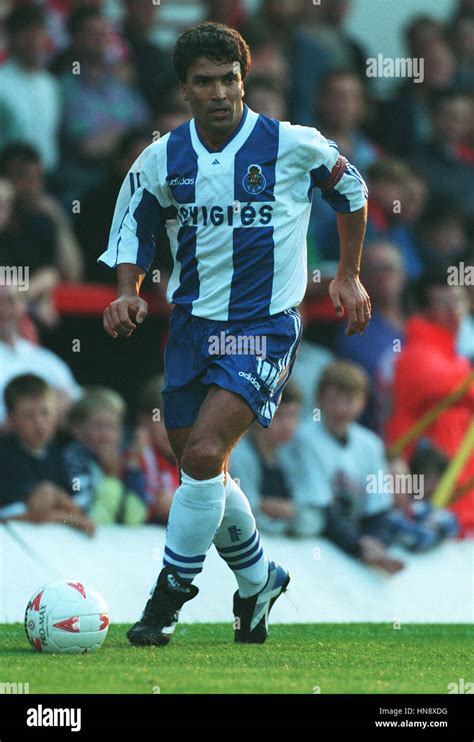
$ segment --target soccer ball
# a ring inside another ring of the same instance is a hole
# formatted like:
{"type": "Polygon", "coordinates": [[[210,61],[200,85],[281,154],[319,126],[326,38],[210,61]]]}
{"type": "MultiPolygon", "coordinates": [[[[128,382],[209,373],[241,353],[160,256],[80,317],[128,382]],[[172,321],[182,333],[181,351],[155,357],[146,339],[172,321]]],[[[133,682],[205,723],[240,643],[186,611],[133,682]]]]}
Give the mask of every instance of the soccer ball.
{"type": "Polygon", "coordinates": [[[107,634],[109,623],[108,608],[102,596],[97,592],[88,588],[79,581],[71,579],[63,579],[50,582],[34,593],[26,608],[24,624],[27,637],[31,645],[39,652],[51,653],[84,654],[97,651],[103,643],[107,634]]]}

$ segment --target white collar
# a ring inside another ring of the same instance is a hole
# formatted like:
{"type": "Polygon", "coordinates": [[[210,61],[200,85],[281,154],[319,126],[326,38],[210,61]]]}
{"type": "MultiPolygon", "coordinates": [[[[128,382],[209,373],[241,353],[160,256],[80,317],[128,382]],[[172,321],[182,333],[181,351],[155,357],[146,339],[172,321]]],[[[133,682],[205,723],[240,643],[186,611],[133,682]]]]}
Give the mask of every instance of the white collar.
{"type": "Polygon", "coordinates": [[[190,122],[190,133],[192,146],[198,156],[208,156],[212,154],[218,156],[219,153],[235,155],[249,137],[253,130],[257,122],[259,115],[246,106],[247,111],[245,120],[240,129],[220,151],[212,152],[205,147],[201,140],[197,131],[194,117],[190,122]]]}

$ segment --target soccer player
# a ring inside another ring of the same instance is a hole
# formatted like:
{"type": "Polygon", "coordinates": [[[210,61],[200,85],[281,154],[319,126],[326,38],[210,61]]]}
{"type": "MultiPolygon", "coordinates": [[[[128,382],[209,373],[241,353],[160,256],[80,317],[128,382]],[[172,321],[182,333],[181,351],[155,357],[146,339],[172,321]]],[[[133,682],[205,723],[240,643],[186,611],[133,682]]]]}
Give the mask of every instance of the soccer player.
{"type": "Polygon", "coordinates": [[[104,329],[113,337],[129,337],[147,315],[147,303],[139,296],[140,286],[154,256],[156,235],[166,228],[175,264],[167,289],[167,300],[174,305],[165,352],[164,421],[181,473],[181,483],[174,496],[167,529],[162,570],[141,618],[128,632],[128,640],[134,645],[164,645],[171,639],[182,605],[199,593],[192,581],[202,571],[206,554],[213,543],[234,573],[239,587],[233,601],[235,642],[263,643],[267,636],[269,610],[290,582],[287,569],[267,559],[245,494],[227,472],[227,461],[232,448],[254,420],[268,428],[293,367],[301,333],[300,305],[306,289],[306,237],[313,189],[318,187],[337,213],[341,257],[337,275],[329,288],[336,315],[348,314],[347,334],[361,333],[370,319],[370,300],[358,277],[367,215],[367,190],[359,173],[317,129],[283,123],[255,113],[244,104],[244,81],[251,64],[250,50],[238,31],[209,21],[182,33],[175,46],[173,60],[182,91],[192,110],[193,118],[146,148],[130,170],[119,193],[108,248],[98,259],[117,270],[117,298],[104,311],[104,329]],[[220,352],[216,353],[216,339],[221,341],[220,352]]]}

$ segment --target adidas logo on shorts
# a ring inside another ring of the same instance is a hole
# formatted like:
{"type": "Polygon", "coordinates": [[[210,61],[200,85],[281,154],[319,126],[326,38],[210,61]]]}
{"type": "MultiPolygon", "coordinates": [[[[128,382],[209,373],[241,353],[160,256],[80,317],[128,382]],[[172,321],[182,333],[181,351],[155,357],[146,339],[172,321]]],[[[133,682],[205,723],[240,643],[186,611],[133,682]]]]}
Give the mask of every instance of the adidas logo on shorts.
{"type": "Polygon", "coordinates": [[[239,377],[243,377],[244,378],[248,381],[258,390],[260,390],[261,386],[260,384],[254,376],[247,372],[240,371],[238,375],[239,377]]]}

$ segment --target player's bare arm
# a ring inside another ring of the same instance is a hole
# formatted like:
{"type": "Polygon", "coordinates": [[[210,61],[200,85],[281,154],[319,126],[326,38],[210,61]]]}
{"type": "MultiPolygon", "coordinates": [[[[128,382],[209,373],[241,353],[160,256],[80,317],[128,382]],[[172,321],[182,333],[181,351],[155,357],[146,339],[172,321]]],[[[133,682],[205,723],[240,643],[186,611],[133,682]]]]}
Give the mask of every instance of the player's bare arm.
{"type": "Polygon", "coordinates": [[[147,302],[139,296],[140,288],[146,272],[135,264],[124,263],[117,266],[117,297],[105,310],[103,316],[103,326],[107,333],[113,338],[130,336],[136,328],[137,323],[142,323],[146,317],[148,312],[147,302]]]}
{"type": "Polygon", "coordinates": [[[370,298],[361,282],[359,277],[363,243],[365,235],[367,219],[367,204],[363,208],[351,213],[337,213],[337,225],[340,243],[340,261],[336,276],[329,286],[329,293],[337,315],[342,317],[345,309],[348,317],[348,324],[345,335],[362,334],[371,319],[371,307],[370,298]]]}

